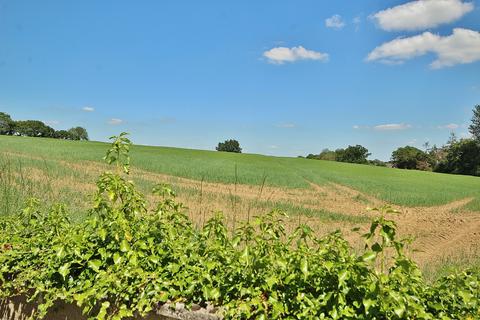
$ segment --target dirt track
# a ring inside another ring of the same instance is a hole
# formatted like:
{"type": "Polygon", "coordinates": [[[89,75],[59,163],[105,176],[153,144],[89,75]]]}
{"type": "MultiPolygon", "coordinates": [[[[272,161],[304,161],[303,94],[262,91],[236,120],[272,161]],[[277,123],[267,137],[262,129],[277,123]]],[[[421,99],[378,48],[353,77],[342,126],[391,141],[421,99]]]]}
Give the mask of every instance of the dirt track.
{"type": "MultiPolygon", "coordinates": [[[[165,182],[172,185],[178,190],[179,200],[187,205],[190,216],[194,222],[200,225],[217,211],[223,211],[231,228],[240,221],[265,212],[274,208],[276,204],[287,204],[317,212],[318,214],[306,216],[293,215],[287,222],[287,230],[292,230],[300,223],[307,223],[320,235],[338,229],[342,231],[355,248],[361,246],[358,235],[350,231],[355,225],[346,218],[343,222],[341,215],[337,220],[327,221],[321,214],[322,210],[337,213],[346,217],[373,217],[374,213],[366,211],[367,207],[379,207],[387,204],[385,202],[345,186],[334,184],[318,185],[308,181],[310,185],[310,189],[294,189],[204,182],[133,169],[132,178],[150,184],[165,182]]],[[[401,213],[388,216],[397,222],[400,236],[413,236],[415,240],[412,246],[416,251],[411,254],[421,266],[440,264],[446,261],[465,261],[480,256],[480,214],[476,212],[467,212],[460,209],[473,199],[463,199],[445,205],[433,207],[405,207],[393,206],[401,213]]],[[[94,182],[99,173],[105,170],[107,166],[94,162],[74,162],[57,161],[60,165],[75,171],[75,176],[58,177],[53,183],[58,191],[72,186],[86,194],[92,193],[95,187],[94,182]],[[83,176],[83,181],[78,181],[78,175],[83,176]]],[[[45,173],[38,169],[31,170],[29,178],[39,181],[48,180],[52,183],[45,173]]],[[[366,230],[368,222],[355,224],[366,230]]]]}

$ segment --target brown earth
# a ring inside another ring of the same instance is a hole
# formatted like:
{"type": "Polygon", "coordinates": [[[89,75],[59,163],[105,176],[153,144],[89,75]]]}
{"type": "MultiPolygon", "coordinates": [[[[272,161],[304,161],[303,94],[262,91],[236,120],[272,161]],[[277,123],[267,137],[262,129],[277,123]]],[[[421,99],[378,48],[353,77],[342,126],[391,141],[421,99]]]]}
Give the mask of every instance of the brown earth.
{"type": "MultiPolygon", "coordinates": [[[[232,228],[241,222],[278,207],[288,207],[290,216],[286,221],[286,230],[292,230],[301,223],[308,224],[319,235],[340,229],[355,248],[362,246],[359,235],[350,230],[358,225],[363,231],[367,230],[368,224],[366,217],[374,217],[376,213],[367,211],[367,207],[380,207],[388,204],[380,200],[343,185],[333,184],[318,185],[308,181],[311,187],[307,189],[294,189],[265,186],[214,183],[177,177],[140,170],[133,168],[131,178],[145,188],[157,183],[170,183],[178,194],[178,199],[188,207],[188,214],[196,224],[201,225],[216,212],[221,211],[225,214],[226,222],[232,228]],[[327,213],[334,213],[334,219],[327,213]]],[[[439,265],[448,261],[468,261],[480,257],[480,214],[458,210],[473,199],[464,199],[444,205],[433,207],[392,207],[401,213],[387,215],[398,224],[399,234],[403,237],[412,236],[414,240],[412,247],[412,256],[422,267],[439,265]]],[[[67,172],[53,176],[42,168],[26,168],[28,179],[41,183],[50,184],[50,190],[64,190],[70,188],[82,194],[83,199],[94,190],[94,182],[99,173],[107,169],[104,164],[93,162],[75,162],[57,161],[67,172]]],[[[19,154],[10,154],[14,156],[32,157],[19,154]]]]}

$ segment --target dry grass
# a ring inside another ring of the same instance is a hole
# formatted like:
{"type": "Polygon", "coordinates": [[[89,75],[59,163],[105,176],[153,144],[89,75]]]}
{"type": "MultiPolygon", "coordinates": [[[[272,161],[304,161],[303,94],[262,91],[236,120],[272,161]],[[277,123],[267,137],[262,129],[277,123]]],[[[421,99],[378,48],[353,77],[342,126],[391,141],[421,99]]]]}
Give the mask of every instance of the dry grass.
{"type": "MultiPolygon", "coordinates": [[[[147,193],[156,183],[169,183],[178,194],[178,200],[186,205],[189,216],[198,225],[202,225],[218,211],[224,212],[227,225],[233,229],[242,221],[250,220],[255,216],[276,209],[284,210],[290,216],[286,220],[286,229],[291,232],[300,224],[308,224],[318,236],[340,229],[355,248],[362,245],[359,234],[351,231],[353,227],[358,226],[365,232],[373,215],[365,209],[369,207],[385,205],[385,202],[346,186],[330,183],[318,185],[309,181],[310,189],[296,189],[267,186],[263,184],[256,186],[233,183],[229,184],[208,182],[176,177],[133,168],[131,177],[143,192],[147,193]]],[[[412,255],[427,272],[435,274],[447,265],[465,265],[477,259],[480,251],[480,216],[476,213],[460,210],[472,199],[465,199],[445,205],[434,207],[394,207],[402,213],[392,216],[399,226],[399,231],[402,236],[413,236],[415,240],[412,255]]],[[[23,165],[12,169],[11,187],[20,190],[29,184],[30,194],[52,203],[57,201],[68,203],[78,216],[87,209],[89,196],[95,191],[95,178],[109,167],[98,162],[86,161],[71,162],[62,160],[47,160],[22,154],[9,154],[2,155],[23,165]]],[[[154,200],[152,195],[148,200],[154,200]]]]}

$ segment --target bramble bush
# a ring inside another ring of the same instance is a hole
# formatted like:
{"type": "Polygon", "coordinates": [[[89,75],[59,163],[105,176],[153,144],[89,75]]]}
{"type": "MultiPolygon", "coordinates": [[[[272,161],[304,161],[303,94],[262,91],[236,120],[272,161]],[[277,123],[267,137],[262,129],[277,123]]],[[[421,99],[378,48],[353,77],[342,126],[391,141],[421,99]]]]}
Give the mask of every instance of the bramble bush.
{"type": "Polygon", "coordinates": [[[159,201],[153,207],[128,179],[130,142],[125,133],[113,138],[113,144],[104,160],[116,166],[116,170],[100,175],[89,216],[83,223],[71,223],[66,206],[56,205],[46,212],[39,209],[39,200],[31,199],[22,211],[8,216],[0,222],[0,299],[22,294],[40,303],[36,317],[42,318],[57,299],[76,304],[92,319],[119,319],[146,314],[157,306],[168,302],[205,305],[209,303],[220,307],[221,314],[228,319],[478,319],[480,315],[480,274],[471,270],[450,275],[433,284],[426,283],[416,264],[405,255],[406,240],[398,240],[395,223],[382,215],[389,209],[378,209],[380,215],[372,223],[369,232],[364,235],[366,245],[364,252],[356,253],[338,231],[318,239],[307,225],[301,225],[291,235],[284,232],[282,212],[274,211],[242,225],[232,232],[227,229],[221,214],[217,214],[202,227],[196,227],[188,218],[182,205],[175,201],[175,193],[167,185],[157,185],[153,191],[159,201]]]}

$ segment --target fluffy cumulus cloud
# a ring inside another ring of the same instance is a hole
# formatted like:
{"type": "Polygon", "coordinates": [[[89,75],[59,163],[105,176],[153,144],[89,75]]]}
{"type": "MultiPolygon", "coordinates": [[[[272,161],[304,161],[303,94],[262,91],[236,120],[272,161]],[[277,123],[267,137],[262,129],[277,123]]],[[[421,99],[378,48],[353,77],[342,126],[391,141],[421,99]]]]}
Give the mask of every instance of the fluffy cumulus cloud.
{"type": "Polygon", "coordinates": [[[123,120],[121,119],[115,118],[113,118],[109,120],[108,123],[108,124],[113,125],[119,125],[123,123],[123,120]]]}
{"type": "Polygon", "coordinates": [[[383,124],[375,126],[374,129],[380,131],[388,131],[405,130],[411,128],[411,125],[403,123],[398,123],[400,124],[383,124]]]}
{"type": "Polygon", "coordinates": [[[288,62],[293,62],[301,60],[315,60],[324,62],[328,61],[329,56],[325,53],[315,51],[306,49],[302,46],[289,48],[287,47],[276,47],[264,52],[263,56],[267,58],[269,62],[276,64],[282,64],[288,62]]]}
{"type": "Polygon", "coordinates": [[[336,29],[338,30],[343,28],[345,25],[345,23],[340,15],[336,14],[331,17],[326,19],[325,22],[326,27],[336,29]]]}
{"type": "Polygon", "coordinates": [[[367,61],[378,61],[393,64],[401,63],[409,59],[431,53],[435,54],[438,57],[430,65],[433,69],[437,69],[462,64],[471,63],[480,60],[480,33],[476,31],[462,28],[456,28],[450,36],[442,36],[429,32],[425,32],[419,35],[403,38],[399,38],[383,44],[373,50],[367,57],[367,61]]]}
{"type": "Polygon", "coordinates": [[[395,31],[406,30],[410,31],[417,30],[422,30],[439,26],[441,24],[453,22],[474,9],[473,3],[469,2],[464,2],[460,0],[419,0],[410,2],[381,11],[373,15],[372,17],[382,29],[389,31],[395,31]]]}
{"type": "Polygon", "coordinates": [[[87,107],[84,107],[81,109],[85,112],[93,112],[96,110],[92,107],[86,106],[87,107]]]}

